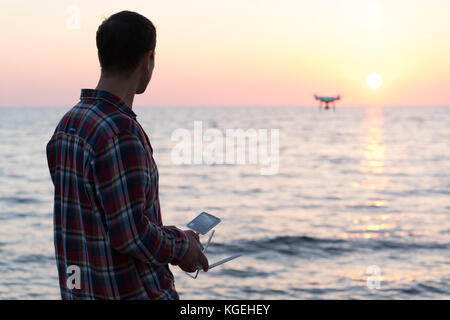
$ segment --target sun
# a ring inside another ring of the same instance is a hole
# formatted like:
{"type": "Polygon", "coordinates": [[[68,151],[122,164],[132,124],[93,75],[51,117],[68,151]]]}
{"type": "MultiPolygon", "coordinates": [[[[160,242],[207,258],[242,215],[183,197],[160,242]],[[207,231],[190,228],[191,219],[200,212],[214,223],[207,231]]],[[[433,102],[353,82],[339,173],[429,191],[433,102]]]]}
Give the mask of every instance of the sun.
{"type": "Polygon", "coordinates": [[[380,74],[374,73],[372,73],[368,75],[366,81],[367,84],[370,88],[375,89],[379,88],[383,84],[383,80],[380,74]]]}

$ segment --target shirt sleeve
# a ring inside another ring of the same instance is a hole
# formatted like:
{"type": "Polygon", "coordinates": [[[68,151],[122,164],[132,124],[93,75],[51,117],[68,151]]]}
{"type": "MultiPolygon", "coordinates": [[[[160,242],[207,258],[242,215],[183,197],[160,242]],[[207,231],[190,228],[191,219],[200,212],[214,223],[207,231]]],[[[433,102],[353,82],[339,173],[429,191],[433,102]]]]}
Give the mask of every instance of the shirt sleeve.
{"type": "Polygon", "coordinates": [[[163,265],[181,259],[189,249],[189,241],[184,232],[177,228],[169,227],[161,227],[151,222],[144,213],[148,188],[158,188],[151,184],[150,170],[147,165],[146,152],[139,139],[133,134],[126,132],[113,137],[100,148],[96,154],[93,163],[93,173],[96,192],[105,215],[107,232],[112,247],[124,254],[130,255],[145,262],[155,265],[163,265]]]}

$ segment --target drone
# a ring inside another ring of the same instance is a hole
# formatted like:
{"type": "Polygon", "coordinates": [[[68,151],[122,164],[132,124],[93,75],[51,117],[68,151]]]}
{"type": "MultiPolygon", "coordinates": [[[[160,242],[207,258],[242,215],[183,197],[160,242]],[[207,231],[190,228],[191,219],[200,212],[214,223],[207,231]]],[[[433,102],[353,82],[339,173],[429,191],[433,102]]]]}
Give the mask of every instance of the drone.
{"type": "Polygon", "coordinates": [[[315,99],[320,101],[319,107],[319,111],[321,111],[322,105],[322,103],[325,103],[325,105],[324,109],[327,110],[331,107],[329,105],[331,102],[332,108],[333,106],[333,111],[335,111],[335,105],[334,101],[336,101],[340,100],[340,95],[339,95],[335,97],[321,96],[314,95],[315,99]]]}

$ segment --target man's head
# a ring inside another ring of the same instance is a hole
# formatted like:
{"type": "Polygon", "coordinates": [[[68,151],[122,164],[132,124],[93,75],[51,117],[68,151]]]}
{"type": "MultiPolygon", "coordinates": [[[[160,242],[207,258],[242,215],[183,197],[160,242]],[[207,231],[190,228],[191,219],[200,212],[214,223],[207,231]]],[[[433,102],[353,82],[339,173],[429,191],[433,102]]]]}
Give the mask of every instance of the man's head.
{"type": "Polygon", "coordinates": [[[143,16],[137,13],[128,11],[122,11],[111,16],[100,25],[97,31],[96,40],[101,68],[104,75],[113,76],[136,77],[138,81],[138,87],[136,93],[139,94],[144,92],[151,78],[154,66],[154,55],[156,43],[156,30],[152,22],[143,16]]]}

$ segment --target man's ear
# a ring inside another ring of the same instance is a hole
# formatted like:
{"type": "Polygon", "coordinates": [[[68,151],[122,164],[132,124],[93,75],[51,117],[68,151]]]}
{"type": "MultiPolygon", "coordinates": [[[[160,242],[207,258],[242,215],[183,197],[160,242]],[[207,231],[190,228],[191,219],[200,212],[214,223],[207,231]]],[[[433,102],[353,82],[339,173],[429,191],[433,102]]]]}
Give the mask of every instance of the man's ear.
{"type": "Polygon", "coordinates": [[[149,63],[151,56],[153,60],[154,50],[150,50],[143,55],[141,59],[141,67],[142,67],[144,71],[148,72],[150,68],[150,67],[149,63]]]}

